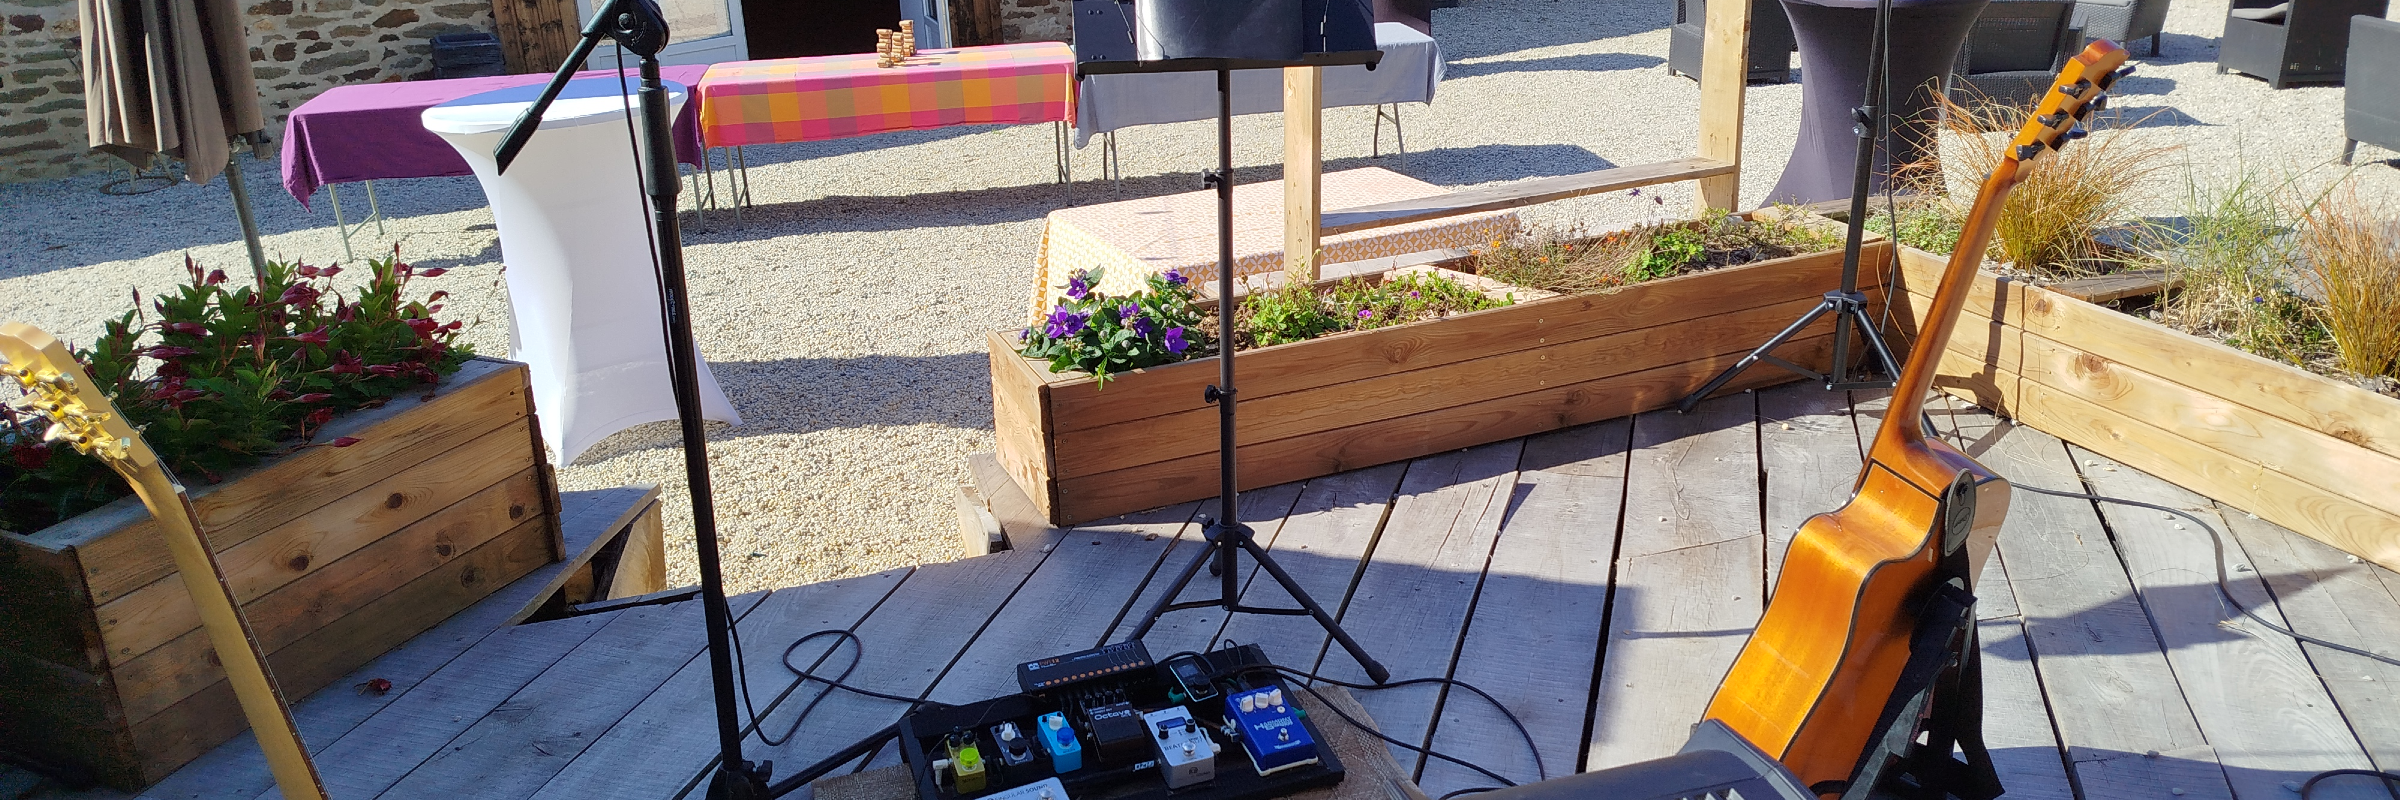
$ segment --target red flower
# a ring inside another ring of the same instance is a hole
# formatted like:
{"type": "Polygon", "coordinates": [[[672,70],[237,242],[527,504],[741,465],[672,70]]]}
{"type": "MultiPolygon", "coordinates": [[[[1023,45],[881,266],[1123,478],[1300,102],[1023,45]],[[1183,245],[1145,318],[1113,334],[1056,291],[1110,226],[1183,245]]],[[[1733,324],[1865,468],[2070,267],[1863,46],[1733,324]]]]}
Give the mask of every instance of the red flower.
{"type": "Polygon", "coordinates": [[[431,268],[413,274],[419,277],[432,278],[439,277],[447,272],[447,268],[431,268]]]}
{"type": "Polygon", "coordinates": [[[227,278],[226,273],[220,269],[209,271],[204,281],[205,285],[218,285],[226,282],[227,278]]]}
{"type": "Polygon", "coordinates": [[[347,323],[355,320],[357,316],[356,305],[348,303],[336,303],[335,320],[347,323]]]}
{"type": "Polygon", "coordinates": [[[195,355],[198,351],[192,348],[176,346],[158,345],[147,349],[148,355],[161,360],[165,360],[195,355]]]}
{"type": "Polygon", "coordinates": [[[446,291],[437,291],[430,294],[425,302],[432,303],[436,303],[450,296],[450,293],[446,291]]]}
{"type": "Polygon", "coordinates": [[[287,289],[276,302],[283,305],[293,305],[304,304],[314,300],[320,293],[315,289],[305,284],[295,284],[287,289]]]}
{"type": "Polygon", "coordinates": [[[317,392],[299,395],[292,398],[291,402],[307,404],[323,402],[333,397],[329,393],[317,392]]]}
{"type": "Polygon", "coordinates": [[[362,362],[359,358],[345,351],[341,351],[336,354],[331,365],[320,371],[332,374],[361,374],[364,369],[362,362]]]}
{"type": "Polygon", "coordinates": [[[179,378],[188,376],[187,370],[178,362],[169,361],[159,365],[156,370],[157,377],[165,378],[179,378]]]}
{"type": "Polygon", "coordinates": [[[275,401],[281,401],[289,399],[293,395],[288,390],[277,388],[269,392],[266,396],[268,400],[275,401]]]}
{"type": "Polygon", "coordinates": [[[24,444],[12,447],[11,452],[15,465],[24,470],[39,470],[48,463],[52,454],[47,446],[24,444]]]}
{"type": "Polygon", "coordinates": [[[292,336],[288,338],[307,344],[322,346],[330,343],[330,326],[321,326],[312,332],[292,336]]]}
{"type": "Polygon", "coordinates": [[[305,278],[315,278],[319,276],[320,272],[319,268],[309,265],[303,264],[296,268],[297,274],[305,278]]]}
{"type": "Polygon", "coordinates": [[[367,374],[387,377],[402,373],[402,368],[397,365],[384,364],[368,365],[364,368],[367,374]]]}
{"type": "Polygon", "coordinates": [[[328,444],[337,448],[344,448],[358,443],[360,439],[353,437],[338,437],[328,444]]]}
{"type": "Polygon", "coordinates": [[[321,407],[314,410],[305,417],[306,424],[313,426],[323,425],[334,417],[334,413],[331,408],[321,407]]]}
{"type": "Polygon", "coordinates": [[[318,276],[324,278],[331,278],[339,274],[343,269],[338,266],[330,266],[322,268],[318,271],[318,276]]]}
{"type": "Polygon", "coordinates": [[[161,332],[199,336],[204,336],[208,334],[208,329],[200,323],[186,322],[161,323],[161,332]]]}
{"type": "Polygon", "coordinates": [[[421,337],[430,337],[440,329],[439,323],[429,318],[409,318],[404,322],[421,337]]]}

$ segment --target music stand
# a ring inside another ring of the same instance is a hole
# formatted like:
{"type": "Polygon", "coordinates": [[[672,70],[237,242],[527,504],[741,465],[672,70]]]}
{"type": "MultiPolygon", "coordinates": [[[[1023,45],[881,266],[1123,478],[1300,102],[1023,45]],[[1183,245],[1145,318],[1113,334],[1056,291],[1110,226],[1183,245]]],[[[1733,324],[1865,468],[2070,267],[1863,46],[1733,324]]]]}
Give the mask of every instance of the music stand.
{"type": "Polygon", "coordinates": [[[1236,400],[1232,320],[1238,303],[1234,295],[1233,212],[1231,71],[1238,69],[1364,65],[1371,69],[1384,56],[1380,50],[1305,53],[1297,60],[1182,58],[1148,61],[1100,60],[1078,63],[1078,75],[1215,71],[1220,101],[1218,120],[1219,167],[1204,173],[1204,182],[1217,191],[1219,259],[1217,279],[1219,382],[1204,389],[1204,400],[1220,408],[1220,494],[1215,518],[1203,517],[1206,548],[1183,571],[1127,638],[1141,640],[1164,614],[1180,610],[1214,607],[1233,613],[1311,616],[1359,663],[1373,682],[1384,683],[1390,672],[1378,662],[1256,542],[1252,530],[1239,518],[1235,424],[1236,400]],[[1238,556],[1245,551],[1298,602],[1300,608],[1266,608],[1241,605],[1238,556]],[[1175,599],[1206,564],[1221,581],[1221,595],[1216,599],[1178,603],[1175,599]]]}

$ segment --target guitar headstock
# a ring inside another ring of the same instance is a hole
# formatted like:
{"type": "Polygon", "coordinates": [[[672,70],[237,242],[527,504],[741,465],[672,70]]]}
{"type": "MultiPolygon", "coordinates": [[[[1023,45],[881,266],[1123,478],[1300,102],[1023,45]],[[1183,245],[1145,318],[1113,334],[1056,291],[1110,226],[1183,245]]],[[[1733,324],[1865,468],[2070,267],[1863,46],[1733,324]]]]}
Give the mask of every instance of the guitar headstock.
{"type": "Polygon", "coordinates": [[[2093,42],[2065,65],[2051,89],[2041,100],[2009,147],[2006,158],[2011,161],[2031,161],[2047,150],[2055,150],[2085,134],[2083,123],[2092,112],[2104,107],[2104,99],[2117,80],[2132,72],[2130,68],[2120,69],[2130,56],[2113,42],[2103,39],[2093,42]]]}
{"type": "Polygon", "coordinates": [[[17,321],[0,325],[0,376],[14,380],[26,394],[20,405],[47,418],[51,422],[46,438],[52,441],[64,441],[80,452],[100,458],[114,467],[137,469],[157,464],[157,456],[93,382],[62,341],[39,329],[17,321]]]}

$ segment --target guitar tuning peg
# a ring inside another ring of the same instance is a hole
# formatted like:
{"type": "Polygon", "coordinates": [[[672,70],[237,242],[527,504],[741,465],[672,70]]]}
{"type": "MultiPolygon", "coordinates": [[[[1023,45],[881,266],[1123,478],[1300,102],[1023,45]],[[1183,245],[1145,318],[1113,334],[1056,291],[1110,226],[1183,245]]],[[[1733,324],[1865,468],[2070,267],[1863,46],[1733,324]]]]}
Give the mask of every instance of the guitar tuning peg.
{"type": "Polygon", "coordinates": [[[2079,140],[2089,135],[2089,130],[2080,124],[2069,129],[2065,134],[2066,140],[2079,140]]]}
{"type": "Polygon", "coordinates": [[[2046,115],[2037,117],[2037,121],[2044,127],[2054,128],[2068,119],[2068,115],[2061,113],[2056,114],[2046,115]]]}
{"type": "Polygon", "coordinates": [[[2090,89],[2090,81],[2079,80],[2074,84],[2062,84],[2055,87],[2062,95],[2073,98],[2081,98],[2090,89]]]}
{"type": "Polygon", "coordinates": [[[2018,160],[2023,161],[2030,160],[2040,154],[2044,148],[2043,144],[2036,143],[2019,146],[2016,150],[2016,156],[2018,160]]]}
{"type": "Polygon", "coordinates": [[[67,441],[71,443],[80,440],[63,424],[52,424],[46,430],[43,436],[44,443],[67,441]]]}

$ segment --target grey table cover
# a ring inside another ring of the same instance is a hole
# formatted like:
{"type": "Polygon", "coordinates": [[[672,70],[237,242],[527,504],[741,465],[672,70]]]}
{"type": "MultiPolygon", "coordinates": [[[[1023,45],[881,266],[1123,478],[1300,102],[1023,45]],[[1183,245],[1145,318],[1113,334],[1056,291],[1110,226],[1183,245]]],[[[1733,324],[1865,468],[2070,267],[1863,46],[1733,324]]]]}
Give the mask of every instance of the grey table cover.
{"type": "MultiPolygon", "coordinates": [[[[1100,74],[1083,78],[1078,85],[1075,146],[1086,146],[1092,136],[1133,126],[1214,119],[1219,108],[1214,72],[1100,74]]],[[[1430,103],[1445,70],[1439,47],[1432,38],[1402,23],[1386,22],[1376,24],[1377,47],[1387,55],[1373,71],[1359,65],[1324,68],[1322,106],[1328,108],[1407,102],[1430,103]]],[[[1281,70],[1237,70],[1233,75],[1233,110],[1236,115],[1279,112],[1283,109],[1281,70]]]]}

